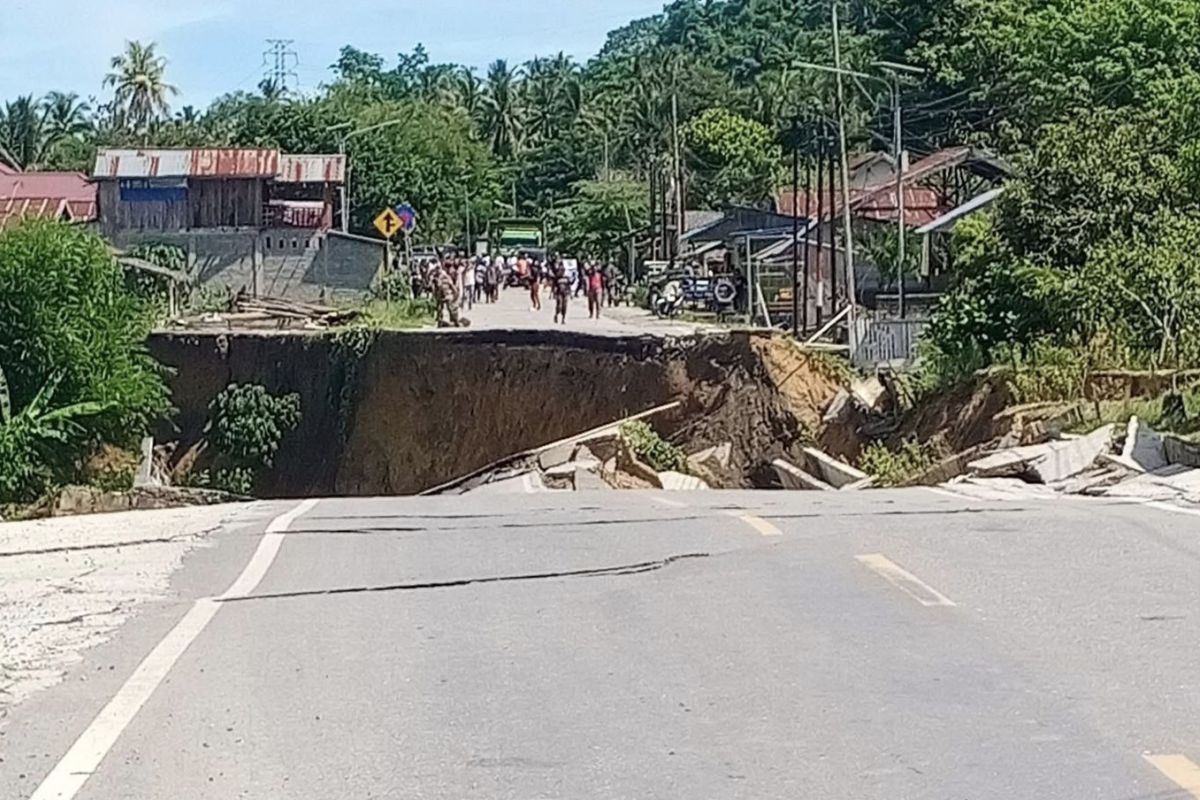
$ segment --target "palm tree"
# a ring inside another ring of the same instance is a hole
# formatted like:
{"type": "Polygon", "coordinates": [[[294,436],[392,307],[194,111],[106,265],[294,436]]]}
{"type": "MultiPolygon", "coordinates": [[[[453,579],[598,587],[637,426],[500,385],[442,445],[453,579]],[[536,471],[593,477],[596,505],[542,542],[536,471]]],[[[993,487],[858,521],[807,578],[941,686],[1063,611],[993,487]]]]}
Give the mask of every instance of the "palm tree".
{"type": "Polygon", "coordinates": [[[48,145],[44,112],[32,96],[23,96],[5,104],[0,111],[0,157],[13,168],[24,170],[36,168],[43,158],[48,145]]]}
{"type": "Polygon", "coordinates": [[[482,126],[482,117],[486,100],[484,83],[476,74],[473,69],[463,67],[457,73],[450,84],[450,104],[465,112],[468,116],[482,126]]]}
{"type": "Polygon", "coordinates": [[[87,102],[81,101],[77,94],[54,91],[48,94],[42,102],[47,137],[53,141],[83,136],[93,128],[89,118],[90,106],[87,102]]]}
{"type": "Polygon", "coordinates": [[[518,70],[510,67],[506,61],[500,58],[489,67],[484,98],[484,131],[494,155],[507,161],[514,156],[519,146],[521,137],[521,113],[518,88],[518,70]]]}
{"type": "Polygon", "coordinates": [[[169,110],[168,97],[178,94],[176,87],[165,82],[164,77],[166,60],[157,55],[154,42],[147,45],[135,41],[128,42],[124,53],[113,58],[110,65],[112,70],[104,79],[104,85],[114,87],[114,107],[121,121],[135,130],[146,130],[151,122],[167,114],[169,110]]]}

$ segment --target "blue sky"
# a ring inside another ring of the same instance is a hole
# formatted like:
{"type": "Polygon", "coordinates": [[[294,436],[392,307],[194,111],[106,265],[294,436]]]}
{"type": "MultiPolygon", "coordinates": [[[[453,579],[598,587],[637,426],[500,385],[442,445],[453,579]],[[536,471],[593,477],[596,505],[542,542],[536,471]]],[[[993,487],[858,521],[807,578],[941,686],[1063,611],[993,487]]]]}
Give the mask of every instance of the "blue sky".
{"type": "Polygon", "coordinates": [[[661,0],[391,0],[137,0],[0,0],[0,100],[57,89],[103,98],[102,80],[110,57],[121,50],[126,39],[156,41],[168,61],[168,80],[182,92],[172,105],[206,105],[213,97],[234,89],[254,90],[263,74],[262,55],[267,38],[295,39],[301,91],[311,91],[324,81],[341,45],[348,44],[389,57],[423,42],[433,59],[483,66],[498,56],[521,62],[534,55],[563,51],[585,60],[600,48],[608,30],[661,10],[661,0]]]}

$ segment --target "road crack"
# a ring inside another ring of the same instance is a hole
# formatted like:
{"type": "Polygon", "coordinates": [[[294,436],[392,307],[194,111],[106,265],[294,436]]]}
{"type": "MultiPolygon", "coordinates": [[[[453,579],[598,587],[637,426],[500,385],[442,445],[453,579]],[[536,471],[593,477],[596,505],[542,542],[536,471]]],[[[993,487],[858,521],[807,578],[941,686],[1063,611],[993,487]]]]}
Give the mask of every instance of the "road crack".
{"type": "Polygon", "coordinates": [[[711,556],[707,553],[691,553],[670,556],[663,559],[606,567],[564,571],[471,578],[442,581],[354,587],[245,595],[241,596],[216,598],[216,602],[225,603],[320,596],[430,590],[456,588],[478,585],[514,582],[527,582],[568,578],[612,577],[635,575],[658,571],[684,560],[703,559],[711,556]]]}

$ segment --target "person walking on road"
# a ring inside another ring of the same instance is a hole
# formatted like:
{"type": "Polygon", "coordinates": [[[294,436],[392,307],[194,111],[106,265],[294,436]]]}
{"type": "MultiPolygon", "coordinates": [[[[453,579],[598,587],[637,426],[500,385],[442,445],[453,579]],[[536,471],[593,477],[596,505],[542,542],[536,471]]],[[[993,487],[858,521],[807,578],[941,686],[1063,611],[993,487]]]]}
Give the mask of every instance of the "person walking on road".
{"type": "Polygon", "coordinates": [[[437,306],[437,312],[436,321],[437,327],[461,327],[461,321],[459,315],[459,294],[461,285],[458,278],[453,264],[448,260],[444,263],[434,262],[430,272],[430,281],[437,306]]]}
{"type": "Polygon", "coordinates": [[[589,268],[587,276],[587,294],[589,314],[589,318],[598,319],[601,311],[603,291],[603,275],[598,266],[593,264],[589,268]]]}
{"type": "Polygon", "coordinates": [[[572,282],[564,264],[560,260],[554,267],[553,291],[555,302],[555,311],[554,322],[561,324],[565,324],[572,291],[572,282]]]}
{"type": "Polygon", "coordinates": [[[540,283],[539,266],[534,262],[528,262],[528,285],[530,294],[531,306],[531,310],[536,311],[540,311],[542,307],[540,292],[540,283]]]}
{"type": "Polygon", "coordinates": [[[460,309],[465,311],[473,308],[475,297],[476,275],[474,264],[470,261],[465,259],[460,263],[461,281],[461,290],[460,309]]]}

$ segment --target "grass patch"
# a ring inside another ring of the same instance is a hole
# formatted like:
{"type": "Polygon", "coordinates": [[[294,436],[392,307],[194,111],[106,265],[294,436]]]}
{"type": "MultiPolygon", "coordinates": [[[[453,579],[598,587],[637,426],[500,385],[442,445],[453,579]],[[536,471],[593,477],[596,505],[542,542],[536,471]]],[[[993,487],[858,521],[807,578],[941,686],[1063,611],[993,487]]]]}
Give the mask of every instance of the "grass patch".
{"type": "Polygon", "coordinates": [[[368,301],[363,310],[363,318],[359,324],[372,328],[387,330],[408,330],[432,326],[436,315],[436,306],[433,301],[426,298],[418,298],[390,301],[376,299],[368,301]]]}

